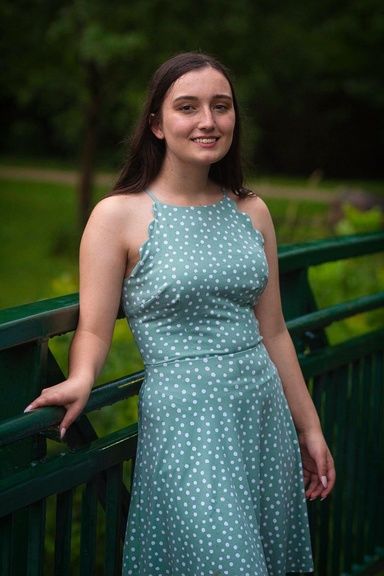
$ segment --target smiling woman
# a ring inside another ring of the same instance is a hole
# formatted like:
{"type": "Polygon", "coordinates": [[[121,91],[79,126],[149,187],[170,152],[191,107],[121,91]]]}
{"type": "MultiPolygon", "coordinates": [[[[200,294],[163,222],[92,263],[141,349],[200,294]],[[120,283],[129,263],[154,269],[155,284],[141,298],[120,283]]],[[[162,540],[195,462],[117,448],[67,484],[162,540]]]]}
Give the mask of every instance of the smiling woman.
{"type": "MultiPolygon", "coordinates": [[[[229,104],[233,109],[235,120],[230,148],[225,156],[218,162],[211,165],[209,172],[210,179],[225,186],[235,194],[241,197],[251,193],[243,187],[243,175],[239,151],[240,143],[241,121],[237,101],[229,71],[224,65],[213,58],[204,54],[182,53],[164,63],[155,73],[150,84],[148,96],[142,115],[138,122],[137,129],[132,136],[130,152],[123,170],[111,194],[143,191],[154,180],[162,167],[166,152],[165,139],[155,137],[152,128],[153,119],[161,119],[163,102],[174,85],[188,73],[201,72],[205,69],[212,72],[216,71],[220,73],[225,85],[225,90],[223,94],[216,94],[227,97],[222,103],[226,108],[229,104]]],[[[193,102],[185,102],[186,110],[193,110],[193,102]]],[[[188,92],[179,96],[190,96],[188,92]]],[[[204,87],[199,83],[200,90],[204,87]]],[[[193,91],[191,96],[196,96],[193,91]]]]}
{"type": "Polygon", "coordinates": [[[138,446],[123,560],[123,576],[235,576],[282,576],[288,572],[307,572],[313,570],[305,497],[324,499],[333,488],[336,473],[282,315],[278,277],[276,240],[270,213],[262,200],[244,187],[239,152],[240,119],[234,90],[227,69],[209,55],[188,53],[171,58],[154,75],[144,112],[133,139],[129,158],[114,190],[96,206],[85,229],[80,250],[80,317],[70,354],[70,369],[67,381],[45,390],[26,410],[52,404],[65,406],[66,412],[60,427],[61,436],[81,412],[108,353],[120,301],[144,361],[146,374],[140,393],[138,446]]]}
{"type": "MultiPolygon", "coordinates": [[[[190,204],[190,192],[187,187],[174,187],[169,180],[170,173],[177,182],[193,183],[195,190],[193,197],[196,203],[207,203],[205,185],[207,177],[207,168],[223,159],[231,147],[236,119],[233,102],[231,85],[221,72],[210,67],[205,67],[200,69],[191,71],[177,79],[167,92],[159,114],[151,114],[151,129],[156,138],[166,141],[166,153],[162,167],[156,180],[152,182],[151,188],[165,199],[187,205],[190,204]],[[165,185],[160,191],[165,173],[167,175],[165,185]],[[201,183],[196,179],[200,166],[201,183]],[[172,191],[176,192],[177,198],[172,197],[172,191]]],[[[211,199],[214,192],[209,191],[211,199]]],[[[219,187],[216,193],[221,194],[219,187]]]]}

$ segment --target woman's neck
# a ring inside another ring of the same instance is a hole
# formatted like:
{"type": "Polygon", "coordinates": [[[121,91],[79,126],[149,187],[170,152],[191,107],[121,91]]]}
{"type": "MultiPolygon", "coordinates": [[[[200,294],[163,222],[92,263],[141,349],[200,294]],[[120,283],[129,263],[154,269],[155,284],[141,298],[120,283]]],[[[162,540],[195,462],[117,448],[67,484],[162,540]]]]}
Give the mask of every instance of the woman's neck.
{"type": "Polygon", "coordinates": [[[177,170],[164,166],[155,180],[151,182],[149,188],[156,196],[161,201],[172,204],[187,205],[202,205],[212,203],[220,199],[222,192],[220,186],[209,179],[209,167],[199,167],[192,170],[177,170]]]}

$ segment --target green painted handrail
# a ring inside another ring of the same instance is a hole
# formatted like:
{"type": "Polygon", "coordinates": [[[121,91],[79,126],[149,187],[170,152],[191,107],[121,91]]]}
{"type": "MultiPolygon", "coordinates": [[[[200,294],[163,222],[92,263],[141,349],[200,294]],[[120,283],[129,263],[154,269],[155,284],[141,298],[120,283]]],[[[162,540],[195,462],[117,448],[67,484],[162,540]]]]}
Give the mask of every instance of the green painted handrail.
{"type": "Polygon", "coordinates": [[[384,249],[384,232],[375,232],[338,237],[292,245],[286,245],[279,247],[279,265],[280,273],[293,272],[291,271],[307,268],[328,262],[382,252],[384,249]]]}
{"type": "Polygon", "coordinates": [[[53,494],[63,492],[85,482],[94,475],[111,466],[131,457],[137,441],[137,425],[131,425],[94,441],[75,451],[61,454],[45,463],[36,462],[29,468],[17,474],[17,484],[12,477],[4,479],[1,486],[2,500],[0,511],[0,518],[9,514],[14,511],[53,494]]]}
{"type": "Polygon", "coordinates": [[[355,315],[361,313],[377,309],[384,306],[384,291],[376,294],[355,299],[348,302],[332,306],[304,315],[293,320],[286,321],[287,326],[291,334],[301,333],[306,330],[314,330],[326,327],[335,322],[355,315]]]}
{"type": "Polygon", "coordinates": [[[37,340],[44,339],[69,332],[74,330],[77,324],[78,318],[78,293],[66,296],[45,300],[13,308],[0,311],[0,350],[37,340]]]}
{"type": "MultiPolygon", "coordinates": [[[[26,438],[58,425],[64,416],[64,409],[60,407],[45,407],[4,420],[0,422],[0,448],[10,445],[24,438],[26,438]]],[[[126,398],[138,394],[142,382],[144,377],[144,371],[139,372],[94,388],[91,393],[89,400],[82,414],[87,414],[106,406],[113,404],[126,398]]]]}

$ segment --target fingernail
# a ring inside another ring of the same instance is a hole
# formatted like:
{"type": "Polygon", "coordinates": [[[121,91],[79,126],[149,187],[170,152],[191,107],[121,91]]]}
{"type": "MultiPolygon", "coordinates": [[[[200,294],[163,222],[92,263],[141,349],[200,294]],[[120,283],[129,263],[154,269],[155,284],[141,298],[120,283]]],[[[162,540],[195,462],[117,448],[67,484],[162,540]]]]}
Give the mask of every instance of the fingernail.
{"type": "Polygon", "coordinates": [[[327,478],[326,476],[322,476],[321,478],[321,482],[324,488],[327,488],[327,478]]]}
{"type": "Polygon", "coordinates": [[[24,413],[26,413],[32,411],[32,406],[30,405],[26,407],[24,411],[24,413]]]}
{"type": "Polygon", "coordinates": [[[60,438],[62,441],[65,435],[67,430],[65,430],[67,429],[63,427],[62,429],[61,427],[60,434],[60,438]]]}

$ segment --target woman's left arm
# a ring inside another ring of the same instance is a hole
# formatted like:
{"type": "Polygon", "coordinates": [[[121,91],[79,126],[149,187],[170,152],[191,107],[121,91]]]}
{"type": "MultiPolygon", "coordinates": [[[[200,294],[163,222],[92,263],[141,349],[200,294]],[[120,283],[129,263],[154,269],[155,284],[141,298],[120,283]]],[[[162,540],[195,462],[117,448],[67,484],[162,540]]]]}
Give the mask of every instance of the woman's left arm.
{"type": "Polygon", "coordinates": [[[299,365],[295,348],[286,326],[282,310],[280,292],[276,238],[273,223],[268,209],[261,199],[257,198],[256,202],[249,202],[250,207],[247,211],[251,217],[255,227],[261,231],[264,237],[264,246],[269,268],[269,278],[268,283],[255,308],[255,314],[259,322],[260,332],[263,338],[263,342],[278,371],[297,432],[302,456],[307,498],[314,499],[320,496],[323,500],[331,491],[335,482],[335,470],[333,460],[323,435],[318,415],[309,393],[299,365]]]}

